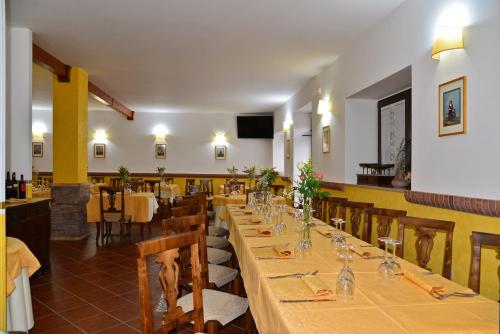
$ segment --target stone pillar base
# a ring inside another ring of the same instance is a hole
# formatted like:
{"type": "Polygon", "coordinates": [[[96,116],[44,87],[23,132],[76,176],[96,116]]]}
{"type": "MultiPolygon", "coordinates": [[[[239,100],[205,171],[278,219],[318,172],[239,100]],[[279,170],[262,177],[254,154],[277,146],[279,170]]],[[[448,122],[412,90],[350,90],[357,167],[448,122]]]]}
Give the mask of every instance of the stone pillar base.
{"type": "Polygon", "coordinates": [[[89,225],[87,221],[86,205],[89,199],[89,183],[83,183],[81,184],[52,184],[51,191],[51,195],[53,200],[51,206],[51,240],[81,240],[89,235],[89,225]]]}

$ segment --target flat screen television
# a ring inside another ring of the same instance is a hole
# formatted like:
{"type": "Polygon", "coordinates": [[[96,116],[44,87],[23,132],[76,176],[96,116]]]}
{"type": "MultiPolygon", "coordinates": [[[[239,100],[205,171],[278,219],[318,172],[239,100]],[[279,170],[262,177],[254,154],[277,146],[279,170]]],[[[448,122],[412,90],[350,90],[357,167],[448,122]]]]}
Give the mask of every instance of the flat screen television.
{"type": "Polygon", "coordinates": [[[273,116],[237,116],[237,124],[238,138],[274,138],[274,123],[273,116]]]}

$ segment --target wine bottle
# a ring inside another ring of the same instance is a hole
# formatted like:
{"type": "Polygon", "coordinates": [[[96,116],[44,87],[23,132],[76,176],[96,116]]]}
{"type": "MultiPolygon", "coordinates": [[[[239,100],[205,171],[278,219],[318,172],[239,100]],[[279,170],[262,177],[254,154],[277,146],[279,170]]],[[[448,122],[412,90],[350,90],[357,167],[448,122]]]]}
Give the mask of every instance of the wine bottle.
{"type": "Polygon", "coordinates": [[[25,199],[26,197],[26,184],[24,180],[24,176],[25,175],[21,174],[21,178],[19,184],[19,198],[21,199],[25,199]]]}
{"type": "Polygon", "coordinates": [[[7,173],[5,189],[5,195],[6,199],[8,199],[12,197],[12,181],[10,176],[10,172],[8,171],[7,173]]]}
{"type": "Polygon", "coordinates": [[[12,187],[11,198],[18,198],[18,184],[16,178],[16,174],[14,171],[12,174],[12,187]]]}

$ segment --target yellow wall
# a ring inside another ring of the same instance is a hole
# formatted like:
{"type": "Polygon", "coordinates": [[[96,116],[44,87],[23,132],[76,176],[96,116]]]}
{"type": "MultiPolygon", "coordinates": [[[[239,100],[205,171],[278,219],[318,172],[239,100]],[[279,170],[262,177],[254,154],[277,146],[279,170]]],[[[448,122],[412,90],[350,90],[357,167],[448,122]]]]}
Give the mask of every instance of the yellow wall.
{"type": "Polygon", "coordinates": [[[82,183],[87,181],[87,167],[88,163],[87,148],[88,121],[87,123],[88,105],[88,74],[83,70],[75,67],[71,69],[70,78],[70,82],[66,83],[58,82],[57,77],[53,76],[53,165],[54,183],[82,183]]]}

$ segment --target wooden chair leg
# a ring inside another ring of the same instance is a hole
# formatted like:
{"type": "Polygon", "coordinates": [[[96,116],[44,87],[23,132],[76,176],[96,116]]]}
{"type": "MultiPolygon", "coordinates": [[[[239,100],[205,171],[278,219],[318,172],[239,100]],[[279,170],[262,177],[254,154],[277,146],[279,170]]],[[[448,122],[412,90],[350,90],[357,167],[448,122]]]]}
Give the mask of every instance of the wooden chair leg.
{"type": "Polygon", "coordinates": [[[218,332],[220,325],[218,321],[217,321],[212,320],[207,322],[207,333],[210,334],[214,334],[218,333],[218,332]]]}
{"type": "Polygon", "coordinates": [[[99,241],[100,233],[100,227],[101,229],[100,224],[101,226],[100,222],[96,222],[96,243],[100,242],[99,241]]]}
{"type": "Polygon", "coordinates": [[[152,223],[151,220],[148,224],[149,235],[151,235],[152,231],[151,224],[152,223]]]}
{"type": "Polygon", "coordinates": [[[140,224],[140,230],[141,236],[141,240],[144,240],[144,224],[140,224]]]}
{"type": "Polygon", "coordinates": [[[253,317],[251,313],[250,308],[248,308],[243,318],[244,326],[245,331],[249,334],[253,334],[257,332],[256,329],[255,323],[253,317]]]}

